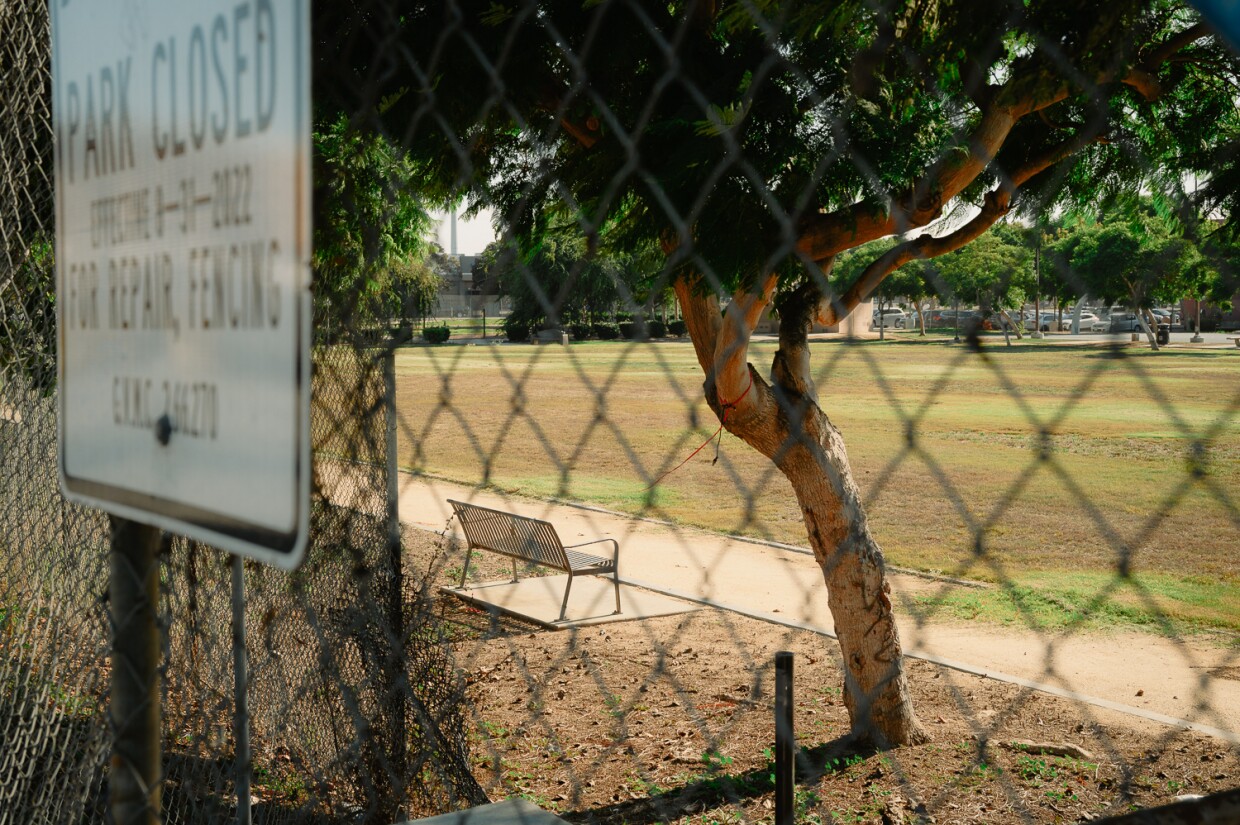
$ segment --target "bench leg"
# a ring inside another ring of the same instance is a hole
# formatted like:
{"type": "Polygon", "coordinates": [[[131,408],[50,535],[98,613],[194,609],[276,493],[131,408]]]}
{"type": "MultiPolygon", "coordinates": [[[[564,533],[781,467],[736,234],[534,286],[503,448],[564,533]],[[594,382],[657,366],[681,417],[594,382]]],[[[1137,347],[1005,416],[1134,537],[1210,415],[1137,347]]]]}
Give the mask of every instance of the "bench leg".
{"type": "Polygon", "coordinates": [[[516,583],[518,580],[517,561],[514,556],[512,559],[512,568],[513,574],[512,583],[516,583]]]}
{"type": "Polygon", "coordinates": [[[618,572],[613,572],[613,582],[615,593],[615,614],[620,614],[621,610],[618,577],[618,572]]]}
{"type": "Polygon", "coordinates": [[[564,621],[565,619],[567,606],[573,578],[570,571],[567,582],[560,615],[558,621],[564,621]]]}
{"type": "Polygon", "coordinates": [[[463,567],[459,589],[464,589],[465,583],[469,568],[469,564],[472,556],[472,547],[468,547],[467,553],[463,567]]]}

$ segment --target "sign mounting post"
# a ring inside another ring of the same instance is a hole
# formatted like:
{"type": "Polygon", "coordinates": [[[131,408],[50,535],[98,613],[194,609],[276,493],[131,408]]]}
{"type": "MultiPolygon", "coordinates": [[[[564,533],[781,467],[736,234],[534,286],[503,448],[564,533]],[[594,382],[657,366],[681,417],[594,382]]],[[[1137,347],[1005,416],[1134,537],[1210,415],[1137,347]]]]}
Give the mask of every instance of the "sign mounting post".
{"type": "Polygon", "coordinates": [[[127,0],[54,0],[53,11],[53,114],[56,133],[56,184],[61,484],[67,498],[290,570],[301,561],[307,540],[310,479],[310,187],[309,3],[304,0],[262,0],[137,3],[127,0]]]}

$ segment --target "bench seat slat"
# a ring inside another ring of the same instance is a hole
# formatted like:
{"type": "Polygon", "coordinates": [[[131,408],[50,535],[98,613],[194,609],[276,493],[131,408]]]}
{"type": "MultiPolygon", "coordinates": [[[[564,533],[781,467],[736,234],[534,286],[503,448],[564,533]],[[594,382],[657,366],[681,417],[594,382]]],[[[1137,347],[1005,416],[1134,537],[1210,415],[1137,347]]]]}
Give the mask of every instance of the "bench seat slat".
{"type": "Polygon", "coordinates": [[[595,572],[608,572],[612,570],[612,560],[575,550],[565,550],[571,569],[575,572],[589,569],[595,572]]]}

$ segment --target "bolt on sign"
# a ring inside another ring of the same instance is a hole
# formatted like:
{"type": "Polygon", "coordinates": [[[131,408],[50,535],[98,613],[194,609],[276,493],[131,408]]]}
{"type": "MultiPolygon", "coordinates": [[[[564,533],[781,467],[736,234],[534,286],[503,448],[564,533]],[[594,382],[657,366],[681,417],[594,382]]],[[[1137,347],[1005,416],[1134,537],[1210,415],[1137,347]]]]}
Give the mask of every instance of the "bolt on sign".
{"type": "Polygon", "coordinates": [[[305,551],[309,503],[310,179],[309,0],[274,0],[147,2],[140,0],[52,0],[53,112],[56,141],[57,263],[61,482],[68,498],[286,568],[296,567],[305,551]]]}

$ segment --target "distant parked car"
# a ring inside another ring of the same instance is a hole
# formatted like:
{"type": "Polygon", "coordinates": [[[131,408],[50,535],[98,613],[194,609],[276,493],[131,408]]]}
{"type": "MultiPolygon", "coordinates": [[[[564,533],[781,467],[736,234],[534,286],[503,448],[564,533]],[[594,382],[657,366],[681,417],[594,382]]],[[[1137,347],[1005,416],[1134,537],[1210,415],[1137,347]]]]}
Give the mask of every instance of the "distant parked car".
{"type": "Polygon", "coordinates": [[[1011,315],[1005,316],[999,313],[992,313],[986,320],[992,330],[1001,330],[1005,328],[1014,329],[1016,323],[1021,323],[1018,315],[1015,319],[1011,315]]]}
{"type": "MultiPolygon", "coordinates": [[[[1036,327],[1042,332],[1047,332],[1060,329],[1058,317],[1055,313],[1042,313],[1036,327]]],[[[1026,323],[1032,327],[1033,318],[1031,313],[1026,323]]]]}
{"type": "Polygon", "coordinates": [[[1113,311],[1110,316],[1108,331],[1112,333],[1132,332],[1141,330],[1140,320],[1137,315],[1131,312],[1121,312],[1113,311]]]}
{"type": "MultiPolygon", "coordinates": [[[[897,309],[884,311],[881,317],[882,326],[887,328],[904,329],[907,323],[906,314],[902,311],[897,309]]],[[[880,324],[880,316],[878,311],[874,311],[872,318],[871,329],[877,329],[880,324]]]]}
{"type": "Polygon", "coordinates": [[[952,326],[956,324],[958,319],[961,328],[965,327],[968,323],[974,319],[980,319],[982,316],[980,312],[976,310],[966,310],[943,309],[933,311],[932,318],[932,323],[937,326],[952,326]]]}
{"type": "MultiPolygon", "coordinates": [[[[1109,328],[1109,322],[1102,320],[1098,316],[1091,312],[1082,312],[1079,321],[1079,330],[1082,332],[1106,332],[1109,328]]],[[[1065,314],[1060,326],[1061,331],[1072,331],[1073,321],[1072,316],[1065,314]]]]}

